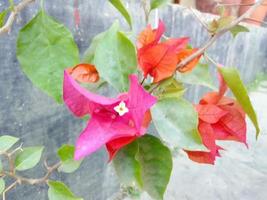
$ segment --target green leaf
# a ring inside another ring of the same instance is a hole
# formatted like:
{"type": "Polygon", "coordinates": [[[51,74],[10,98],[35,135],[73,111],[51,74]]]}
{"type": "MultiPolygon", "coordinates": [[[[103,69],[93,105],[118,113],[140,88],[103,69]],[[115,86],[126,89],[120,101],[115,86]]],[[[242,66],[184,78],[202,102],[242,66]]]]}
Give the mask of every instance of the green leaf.
{"type": "Polygon", "coordinates": [[[0,158],[0,172],[2,172],[3,168],[2,162],[0,158]]]}
{"type": "Polygon", "coordinates": [[[143,184],[142,182],[141,171],[141,167],[139,163],[136,159],[135,157],[138,151],[138,142],[134,142],[130,144],[121,149],[117,154],[113,160],[114,167],[117,174],[120,180],[120,182],[124,184],[129,186],[133,186],[137,185],[141,188],[143,184]]]}
{"type": "Polygon", "coordinates": [[[170,0],[151,0],[150,6],[150,10],[152,10],[160,7],[170,2],[170,0]]]}
{"type": "Polygon", "coordinates": [[[48,194],[48,199],[51,200],[83,200],[83,198],[76,197],[64,183],[57,181],[49,181],[48,183],[49,187],[48,194]]]}
{"type": "Polygon", "coordinates": [[[247,27],[237,24],[239,25],[237,25],[230,29],[231,34],[232,32],[233,37],[234,37],[238,36],[236,35],[242,32],[249,32],[249,29],[247,27]]]}
{"type": "Polygon", "coordinates": [[[58,103],[62,102],[62,91],[63,71],[65,68],[73,66],[79,62],[79,51],[71,33],[64,25],[57,22],[51,17],[47,15],[44,11],[40,11],[27,25],[20,30],[17,42],[17,57],[21,65],[22,69],[28,77],[34,84],[56,100],[58,103]]]}
{"type": "Polygon", "coordinates": [[[62,163],[58,170],[67,173],[71,173],[78,169],[82,161],[82,160],[77,161],[75,160],[74,159],[74,155],[75,147],[72,145],[63,145],[58,151],[58,155],[60,158],[62,163]]]}
{"type": "Polygon", "coordinates": [[[7,15],[9,10],[2,10],[4,11],[0,12],[0,28],[4,25],[6,18],[7,15]]]}
{"type": "Polygon", "coordinates": [[[5,183],[4,179],[0,178],[0,194],[2,194],[2,193],[5,189],[5,183]]]}
{"type": "Polygon", "coordinates": [[[140,162],[143,182],[144,190],[148,192],[149,195],[155,199],[163,199],[164,194],[166,190],[170,177],[172,169],[172,158],[170,150],[165,146],[161,142],[159,139],[151,135],[146,135],[138,139],[139,150],[137,156],[137,160],[140,162]]]}
{"type": "Polygon", "coordinates": [[[215,19],[210,22],[209,25],[209,31],[213,33],[216,33],[230,25],[234,19],[234,17],[232,16],[222,16],[217,20],[215,19]]]}
{"type": "Polygon", "coordinates": [[[20,139],[12,136],[6,135],[2,135],[4,136],[0,136],[0,152],[5,152],[11,148],[11,147],[20,139]]]}
{"type": "Polygon", "coordinates": [[[218,23],[219,27],[218,26],[218,31],[226,27],[231,24],[234,19],[234,17],[232,16],[224,16],[222,17],[221,17],[218,19],[218,23]]]}
{"type": "Polygon", "coordinates": [[[130,15],[125,7],[121,1],[122,0],[109,0],[110,3],[121,13],[129,25],[131,29],[132,27],[131,17],[130,15]]]}
{"type": "Polygon", "coordinates": [[[21,171],[33,168],[34,167],[38,164],[42,155],[42,154],[44,147],[42,146],[38,146],[34,147],[30,147],[24,148],[22,152],[18,153],[15,159],[15,169],[19,171],[21,171]]]}
{"type": "Polygon", "coordinates": [[[169,78],[161,82],[158,88],[154,93],[159,99],[170,98],[179,98],[183,96],[186,90],[183,85],[183,84],[179,82],[173,78],[169,78]]]}
{"type": "Polygon", "coordinates": [[[159,100],[156,105],[152,107],[151,112],[152,110],[152,118],[156,128],[162,139],[175,147],[179,147],[188,150],[206,150],[202,143],[200,135],[198,131],[198,115],[194,108],[192,104],[185,100],[181,98],[180,99],[176,98],[164,98],[166,99],[159,100]]]}
{"type": "Polygon", "coordinates": [[[251,120],[255,127],[256,131],[256,137],[258,137],[260,130],[256,114],[252,105],[245,86],[244,85],[237,70],[238,69],[227,67],[229,68],[223,67],[221,67],[217,69],[219,70],[219,71],[223,77],[226,83],[231,90],[234,95],[248,116],[251,120]]]}
{"type": "Polygon", "coordinates": [[[152,197],[156,199],[163,199],[163,196],[169,181],[172,168],[172,158],[170,150],[165,146],[162,143],[159,139],[151,135],[145,135],[120,150],[116,156],[113,161],[116,171],[121,181],[125,185],[131,186],[136,182],[140,188],[144,190],[152,197]]]}
{"type": "Polygon", "coordinates": [[[184,83],[196,85],[201,85],[205,86],[214,90],[216,88],[213,83],[212,78],[209,71],[209,67],[208,64],[203,64],[199,63],[193,70],[193,71],[185,73],[176,73],[176,79],[184,83]]]}
{"type": "Polygon", "coordinates": [[[94,57],[96,48],[100,40],[104,37],[105,33],[106,32],[103,32],[99,34],[94,37],[89,47],[85,52],[82,60],[83,63],[94,64],[94,57]]]}
{"type": "Polygon", "coordinates": [[[136,71],[137,61],[135,47],[132,43],[123,33],[119,32],[119,26],[117,21],[111,27],[105,34],[101,40],[99,41],[95,51],[94,62],[98,71],[103,79],[104,79],[120,92],[124,92],[128,90],[129,85],[128,76],[136,71]]]}

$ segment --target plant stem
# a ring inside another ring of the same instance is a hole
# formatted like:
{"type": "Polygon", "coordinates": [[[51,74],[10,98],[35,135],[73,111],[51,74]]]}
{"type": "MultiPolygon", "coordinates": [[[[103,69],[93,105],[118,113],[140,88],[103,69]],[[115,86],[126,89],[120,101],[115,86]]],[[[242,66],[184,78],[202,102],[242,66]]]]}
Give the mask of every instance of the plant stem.
{"type": "Polygon", "coordinates": [[[16,179],[17,183],[21,184],[23,183],[33,185],[44,183],[48,180],[52,173],[56,170],[61,166],[61,162],[59,162],[55,164],[47,169],[47,172],[43,177],[34,179],[33,178],[29,178],[23,177],[15,174],[11,174],[13,173],[3,171],[4,176],[5,175],[13,178],[16,179]]]}
{"type": "Polygon", "coordinates": [[[142,0],[141,2],[144,12],[145,16],[145,20],[146,26],[148,24],[149,20],[150,10],[149,1],[147,0],[142,0]]]}
{"type": "Polygon", "coordinates": [[[208,48],[220,37],[225,33],[238,24],[246,18],[249,17],[252,12],[266,0],[259,0],[259,1],[249,8],[244,14],[237,18],[229,25],[210,37],[208,41],[200,48],[194,53],[183,60],[177,65],[177,69],[182,68],[188,63],[197,57],[203,54],[206,50],[208,48]]]}
{"type": "Polygon", "coordinates": [[[4,34],[5,33],[10,32],[12,26],[16,18],[17,14],[21,11],[29,4],[35,1],[36,0],[25,0],[21,1],[18,5],[14,6],[13,7],[13,8],[4,26],[0,28],[0,35],[4,34]]]}

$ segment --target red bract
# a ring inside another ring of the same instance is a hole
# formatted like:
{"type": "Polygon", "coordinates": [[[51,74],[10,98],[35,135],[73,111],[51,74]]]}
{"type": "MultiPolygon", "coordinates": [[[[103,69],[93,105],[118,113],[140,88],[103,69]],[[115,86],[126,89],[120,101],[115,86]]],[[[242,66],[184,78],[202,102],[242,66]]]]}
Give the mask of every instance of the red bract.
{"type": "Polygon", "coordinates": [[[216,140],[232,140],[243,143],[247,146],[246,139],[246,128],[245,113],[242,108],[237,101],[231,98],[224,96],[227,89],[227,86],[220,75],[220,88],[219,92],[212,92],[208,93],[201,99],[199,104],[195,106],[199,116],[199,131],[201,135],[203,143],[211,152],[191,151],[186,151],[190,159],[197,162],[201,163],[205,163],[214,164],[216,156],[220,156],[218,150],[223,149],[216,145],[216,140]]]}
{"type": "Polygon", "coordinates": [[[165,28],[163,22],[159,20],[159,25],[157,29],[152,30],[150,25],[140,34],[137,45],[138,47],[138,58],[139,66],[143,72],[146,78],[148,74],[154,78],[154,82],[158,82],[173,75],[176,70],[176,66],[178,62],[178,58],[177,55],[181,50],[185,49],[188,42],[190,38],[169,39],[163,42],[159,42],[162,35],[163,35],[165,28]]]}

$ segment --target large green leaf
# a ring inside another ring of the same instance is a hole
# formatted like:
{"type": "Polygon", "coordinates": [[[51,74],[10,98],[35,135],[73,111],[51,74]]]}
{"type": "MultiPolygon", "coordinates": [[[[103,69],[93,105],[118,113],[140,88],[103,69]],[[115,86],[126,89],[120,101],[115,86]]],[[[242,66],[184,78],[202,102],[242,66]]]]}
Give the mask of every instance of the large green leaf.
{"type": "Polygon", "coordinates": [[[206,150],[202,143],[200,135],[198,131],[198,115],[194,108],[192,104],[185,100],[181,98],[180,99],[176,98],[164,98],[166,99],[159,100],[156,105],[152,107],[151,112],[152,110],[152,118],[158,132],[163,140],[176,147],[179,147],[188,150],[206,150]]]}
{"type": "Polygon", "coordinates": [[[100,40],[105,36],[105,32],[102,32],[100,33],[93,38],[89,47],[85,52],[82,60],[83,63],[94,64],[94,57],[96,48],[100,40]]]}
{"type": "Polygon", "coordinates": [[[215,89],[215,87],[213,84],[213,82],[210,74],[209,67],[207,64],[203,64],[199,63],[194,69],[193,71],[185,73],[176,73],[176,79],[184,83],[198,85],[202,85],[208,87],[212,89],[215,89]]]}
{"type": "Polygon", "coordinates": [[[121,149],[113,160],[116,171],[119,177],[123,184],[132,186],[134,182],[135,183],[144,190],[152,197],[156,199],[163,199],[163,196],[169,181],[172,168],[172,158],[170,150],[165,146],[161,142],[159,139],[151,135],[145,135],[134,142],[121,149]]]}
{"type": "Polygon", "coordinates": [[[55,99],[58,102],[62,102],[62,89],[63,71],[65,68],[73,66],[79,62],[79,51],[71,33],[64,25],[57,22],[51,17],[47,15],[44,11],[40,11],[26,26],[22,28],[19,34],[17,42],[17,56],[23,70],[28,77],[33,83],[55,99]]]}
{"type": "Polygon", "coordinates": [[[137,159],[140,163],[141,167],[143,186],[145,191],[147,191],[149,195],[155,199],[163,199],[163,197],[169,181],[172,169],[172,158],[170,150],[165,146],[161,142],[159,139],[151,135],[146,135],[138,139],[139,150],[137,155],[137,159]]]}
{"type": "Polygon", "coordinates": [[[78,169],[82,161],[82,160],[77,161],[75,160],[74,159],[74,155],[75,147],[72,145],[63,145],[58,151],[58,156],[59,156],[61,161],[61,165],[58,170],[67,173],[71,173],[78,169]]]}
{"type": "Polygon", "coordinates": [[[57,181],[49,181],[48,183],[49,187],[48,194],[48,199],[51,200],[83,200],[83,198],[76,197],[64,183],[57,181]]]}
{"type": "Polygon", "coordinates": [[[150,10],[152,10],[164,5],[172,1],[168,0],[151,0],[150,6],[150,10]]]}
{"type": "Polygon", "coordinates": [[[131,16],[130,15],[127,10],[123,4],[121,0],[109,0],[110,3],[121,13],[131,28],[132,28],[131,16]]]}
{"type": "Polygon", "coordinates": [[[0,194],[2,194],[2,193],[5,189],[5,183],[4,179],[0,178],[0,194]]]}
{"type": "Polygon", "coordinates": [[[15,169],[19,171],[21,171],[33,168],[34,167],[38,164],[42,155],[42,154],[44,147],[42,146],[37,146],[33,147],[28,147],[23,149],[23,151],[17,154],[15,160],[15,169]]]}
{"type": "Polygon", "coordinates": [[[11,148],[11,147],[20,139],[12,136],[6,135],[2,135],[4,136],[0,136],[0,153],[3,152],[5,152],[11,148]]]}
{"type": "Polygon", "coordinates": [[[131,41],[126,37],[123,33],[119,32],[119,26],[117,21],[111,27],[105,34],[101,40],[99,41],[95,51],[94,59],[94,63],[101,77],[104,79],[120,92],[127,91],[129,85],[128,76],[136,71],[137,61],[135,48],[131,41]]]}
{"type": "Polygon", "coordinates": [[[219,71],[223,77],[226,83],[231,90],[234,95],[248,116],[250,118],[256,129],[256,137],[258,137],[260,130],[256,114],[252,105],[245,86],[244,85],[237,70],[238,69],[227,67],[222,67],[218,68],[219,71]]]}
{"type": "Polygon", "coordinates": [[[135,157],[137,152],[138,152],[138,142],[134,142],[129,145],[128,145],[119,151],[113,161],[113,162],[116,172],[118,175],[121,183],[131,186],[137,185],[142,188],[141,168],[140,164],[139,163],[136,159],[135,157]]]}

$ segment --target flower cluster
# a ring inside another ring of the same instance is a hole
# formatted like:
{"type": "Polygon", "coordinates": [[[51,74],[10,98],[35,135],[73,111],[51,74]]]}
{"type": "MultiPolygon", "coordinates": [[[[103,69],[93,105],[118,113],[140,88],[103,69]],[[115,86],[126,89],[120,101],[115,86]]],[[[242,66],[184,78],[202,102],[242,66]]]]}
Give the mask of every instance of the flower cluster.
{"type": "MultiPolygon", "coordinates": [[[[148,93],[138,81],[137,76],[133,74],[129,76],[130,87],[128,92],[119,94],[116,98],[109,98],[92,93],[79,85],[76,81],[83,83],[93,83],[99,81],[99,75],[95,66],[90,64],[80,64],[64,71],[64,83],[63,92],[64,102],[68,107],[76,116],[81,117],[87,114],[91,116],[86,128],[81,133],[76,143],[75,155],[75,159],[80,159],[94,152],[105,144],[111,161],[119,150],[139,137],[144,135],[151,121],[150,108],[157,102],[157,98],[148,93]]],[[[203,143],[209,151],[192,151],[185,150],[191,160],[201,163],[214,164],[216,157],[221,156],[219,151],[224,149],[216,144],[216,140],[233,140],[246,144],[246,130],[245,113],[239,103],[235,100],[225,96],[227,86],[221,74],[219,72],[220,87],[218,92],[210,92],[205,95],[195,107],[198,114],[199,120],[198,129],[203,143]]],[[[181,68],[177,68],[177,64],[197,50],[188,47],[189,38],[171,38],[161,41],[165,28],[163,22],[159,21],[158,28],[152,29],[150,25],[143,30],[138,37],[137,46],[138,64],[143,73],[145,79],[149,74],[153,79],[153,84],[160,84],[161,81],[174,75],[178,69],[180,73],[191,71],[197,64],[201,56],[194,59],[181,68]]]]}
{"type": "Polygon", "coordinates": [[[203,144],[210,150],[209,152],[193,151],[187,151],[189,158],[194,161],[201,163],[205,163],[214,164],[215,158],[216,156],[220,156],[219,152],[222,148],[216,144],[216,140],[231,140],[241,142],[247,145],[246,140],[246,128],[245,113],[239,103],[235,100],[231,98],[224,96],[227,89],[225,82],[219,73],[220,85],[219,92],[210,92],[205,95],[195,107],[198,113],[199,119],[199,124],[198,128],[202,138],[203,144]]]}
{"type": "MultiPolygon", "coordinates": [[[[161,37],[162,37],[165,30],[165,27],[162,21],[159,21],[159,25],[157,29],[152,29],[150,24],[146,29],[140,33],[138,40],[137,46],[138,50],[138,60],[139,66],[142,70],[145,78],[149,74],[153,79],[155,83],[167,78],[173,75],[177,69],[177,65],[181,60],[193,53],[198,49],[192,49],[187,47],[189,41],[189,37],[179,38],[171,38],[164,41],[160,42],[161,37]]],[[[201,57],[199,56],[178,70],[181,72],[185,72],[190,71],[195,67],[201,57]]]]}

